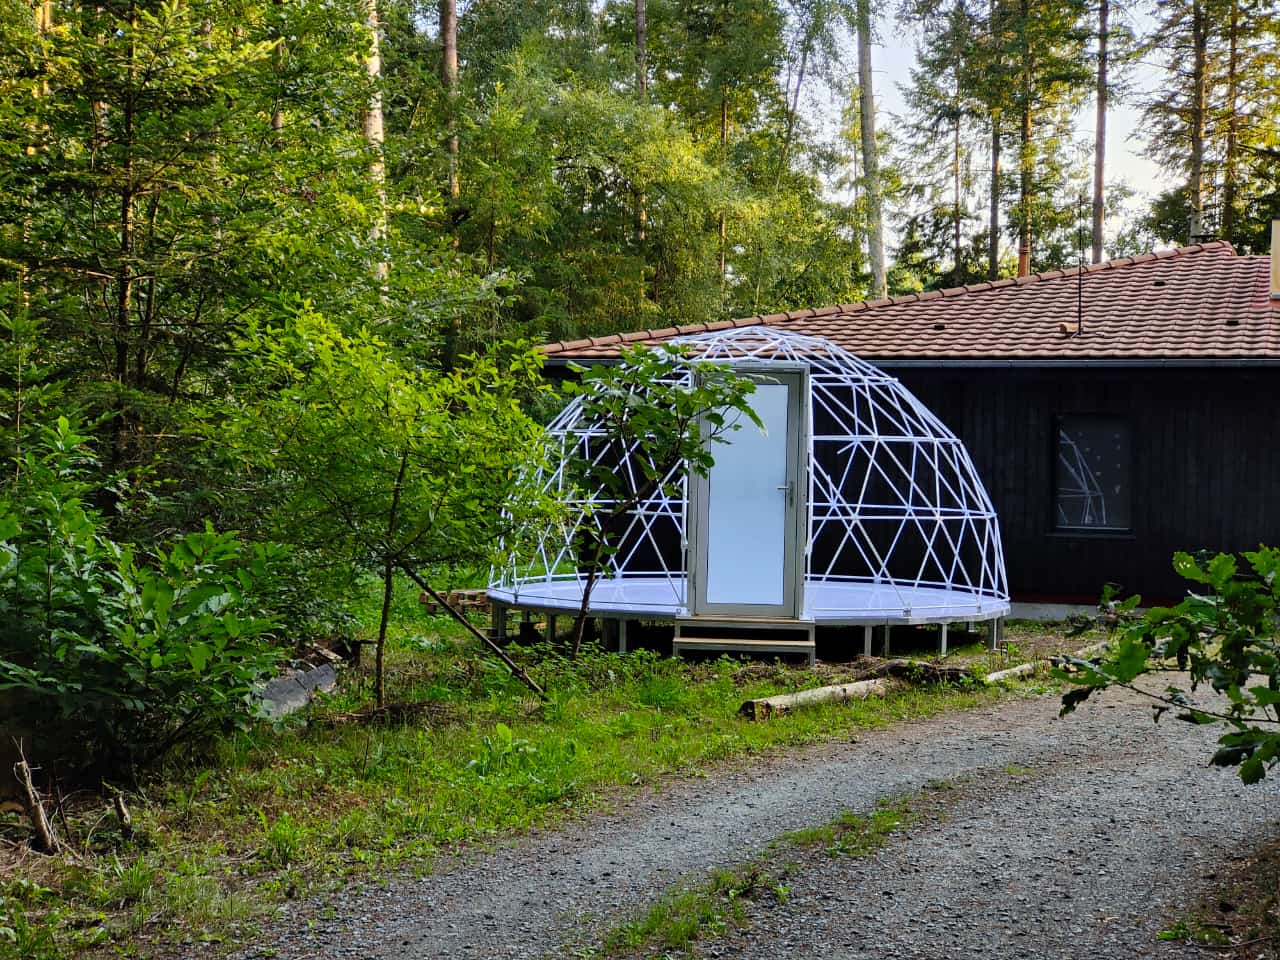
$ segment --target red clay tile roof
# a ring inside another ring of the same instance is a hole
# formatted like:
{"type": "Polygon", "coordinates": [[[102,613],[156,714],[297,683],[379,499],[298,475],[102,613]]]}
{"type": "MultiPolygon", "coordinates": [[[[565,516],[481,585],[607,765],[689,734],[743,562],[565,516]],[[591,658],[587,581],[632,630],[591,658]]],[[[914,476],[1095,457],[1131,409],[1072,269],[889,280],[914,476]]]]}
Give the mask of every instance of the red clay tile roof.
{"type": "Polygon", "coordinates": [[[1073,269],[873,301],[549,344],[541,348],[549,359],[602,359],[617,356],[620,344],[663,341],[674,336],[763,324],[832,340],[856,355],[872,361],[1009,361],[1034,362],[1072,360],[1280,360],[1280,302],[1269,298],[1269,259],[1262,256],[1238,256],[1229,243],[1217,241],[1086,266],[1081,276],[1073,269]],[[1076,334],[1078,294],[1083,330],[1076,334]]]}

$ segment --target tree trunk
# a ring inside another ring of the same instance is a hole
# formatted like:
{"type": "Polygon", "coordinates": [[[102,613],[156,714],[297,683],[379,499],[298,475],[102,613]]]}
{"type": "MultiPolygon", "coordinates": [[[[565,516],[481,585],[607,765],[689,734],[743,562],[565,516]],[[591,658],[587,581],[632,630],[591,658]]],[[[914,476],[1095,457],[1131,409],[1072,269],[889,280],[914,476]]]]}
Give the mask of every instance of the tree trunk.
{"type": "MultiPolygon", "coordinates": [[[[460,194],[459,159],[460,154],[457,127],[458,60],[457,55],[457,11],[456,0],[440,0],[439,6],[441,55],[440,76],[446,99],[447,206],[453,250],[459,249],[460,241],[455,228],[462,211],[458,210],[460,194]]],[[[456,315],[445,322],[442,365],[445,370],[451,370],[456,363],[461,341],[461,319],[456,315]]]]}
{"type": "MultiPolygon", "coordinates": [[[[132,268],[135,236],[135,167],[132,147],[135,122],[135,99],[127,95],[121,105],[121,133],[118,142],[124,149],[122,176],[119,199],[120,222],[118,240],[119,263],[116,269],[116,290],[113,338],[114,363],[113,376],[117,391],[111,427],[110,464],[114,470],[123,464],[127,412],[125,407],[124,390],[128,383],[129,371],[128,359],[129,351],[130,316],[133,306],[134,277],[132,268]]],[[[128,66],[130,88],[134,85],[137,65],[133,34],[136,23],[135,9],[131,2],[128,16],[131,34],[128,66]]]]}
{"type": "Polygon", "coordinates": [[[375,650],[375,695],[377,708],[383,708],[386,702],[384,663],[384,654],[394,583],[394,576],[397,565],[393,545],[395,541],[400,501],[408,465],[409,455],[407,450],[402,453],[402,457],[395,483],[388,518],[383,572],[384,591],[378,635],[375,650]]]}
{"type": "Polygon", "coordinates": [[[962,259],[962,224],[961,146],[960,142],[961,122],[960,112],[957,106],[953,120],[953,156],[952,160],[953,174],[953,270],[955,282],[959,283],[962,259]]]}
{"type": "Polygon", "coordinates": [[[1001,166],[1000,162],[1001,134],[1000,112],[997,107],[991,113],[991,161],[989,223],[990,227],[988,245],[988,279],[993,281],[998,279],[999,265],[1000,213],[1000,188],[1001,166]]]}
{"type": "MultiPolygon", "coordinates": [[[[377,208],[370,234],[371,245],[380,249],[385,240],[387,232],[387,202],[384,148],[384,128],[381,83],[380,28],[377,0],[365,0],[366,27],[370,34],[370,45],[366,68],[371,87],[369,101],[364,112],[363,125],[364,136],[371,155],[369,174],[374,190],[377,208]]],[[[384,284],[388,277],[389,266],[379,249],[373,270],[376,279],[384,284]]]]}
{"type": "Polygon", "coordinates": [[[457,22],[456,0],[440,0],[439,12],[442,55],[441,66],[441,82],[447,98],[447,179],[447,191],[450,202],[456,202],[460,196],[459,167],[459,141],[457,131],[456,102],[458,83],[457,22]]]}
{"type": "MultiPolygon", "coordinates": [[[[999,268],[1001,151],[1002,133],[1002,111],[998,101],[990,107],[991,139],[991,152],[988,257],[988,279],[992,281],[998,279],[999,268]]],[[[993,55],[992,70],[998,73],[1003,64],[1002,49],[1003,38],[1001,26],[1002,20],[1001,0],[990,0],[989,13],[989,23],[993,55]]]]}
{"type": "MultiPolygon", "coordinates": [[[[284,117],[280,101],[279,89],[277,89],[270,120],[270,124],[273,134],[273,144],[276,149],[283,148],[283,129],[284,117]]],[[[277,36],[272,61],[273,71],[278,75],[283,74],[285,65],[284,48],[284,38],[282,34],[277,36]]],[[[273,0],[278,11],[283,5],[283,0],[273,0]]]]}
{"type": "MultiPolygon", "coordinates": [[[[30,277],[25,261],[20,261],[16,273],[16,289],[18,305],[25,319],[30,307],[30,277]]],[[[43,36],[53,28],[53,3],[49,0],[36,4],[34,11],[34,23],[36,35],[43,36]]],[[[24,248],[30,240],[31,220],[30,214],[24,214],[21,231],[21,238],[24,248]]],[[[48,95],[48,82],[42,79],[36,96],[42,97],[48,95]]],[[[33,129],[33,141],[28,149],[33,153],[37,148],[36,143],[38,134],[33,129]]],[[[47,76],[47,65],[41,63],[41,76],[47,76]]],[[[15,436],[21,422],[15,421],[15,436]]]]}
{"type": "MultiPolygon", "coordinates": [[[[636,87],[638,102],[645,105],[648,100],[647,57],[647,0],[635,0],[636,87]]],[[[647,231],[647,196],[642,189],[637,196],[637,241],[641,244],[645,242],[647,231]]]]}
{"type": "Polygon", "coordinates": [[[1205,134],[1207,107],[1207,34],[1204,12],[1201,0],[1192,0],[1192,41],[1193,45],[1192,88],[1188,197],[1191,209],[1189,231],[1189,240],[1194,243],[1204,232],[1204,204],[1203,187],[1205,134]]]}
{"type": "Polygon", "coordinates": [[[1021,0],[1020,6],[1022,41],[1021,97],[1020,110],[1019,201],[1021,213],[1019,228],[1019,249],[1017,274],[1020,278],[1031,273],[1032,242],[1031,207],[1031,194],[1033,186],[1034,159],[1033,155],[1032,86],[1033,60],[1027,33],[1030,19],[1029,0],[1021,0]]]}
{"type": "Polygon", "coordinates": [[[394,579],[396,567],[389,554],[384,562],[383,575],[384,592],[380,614],[379,628],[375,648],[375,697],[376,705],[379,709],[385,706],[386,702],[384,655],[391,604],[393,599],[394,579]]]}
{"type": "MultiPolygon", "coordinates": [[[[723,313],[726,293],[727,265],[727,211],[722,207],[719,214],[718,223],[719,257],[718,266],[721,294],[721,308],[723,313]]],[[[722,85],[720,89],[720,150],[722,171],[727,171],[728,156],[727,152],[728,140],[728,108],[727,89],[722,85]]]]}
{"type": "Polygon", "coordinates": [[[857,32],[860,99],[859,107],[861,142],[868,214],[868,254],[872,276],[873,298],[887,297],[887,280],[884,255],[882,211],[875,126],[875,107],[871,55],[871,23],[870,0],[857,0],[857,32]]]}
{"type": "Polygon", "coordinates": [[[1230,15],[1228,23],[1229,37],[1227,80],[1226,140],[1223,161],[1223,188],[1221,236],[1230,242],[1235,242],[1236,213],[1235,208],[1238,189],[1238,134],[1239,120],[1237,112],[1239,89],[1239,28],[1240,10],[1239,0],[1230,0],[1230,15]]]}
{"type": "Polygon", "coordinates": [[[1097,72],[1092,214],[1092,264],[1101,262],[1104,255],[1104,242],[1103,238],[1105,199],[1105,157],[1108,97],[1109,0],[1099,0],[1098,33],[1099,46],[1097,72]]]}
{"type": "Polygon", "coordinates": [[[1019,184],[1021,214],[1019,228],[1019,249],[1017,275],[1021,277],[1030,275],[1031,270],[1032,240],[1031,215],[1031,195],[1033,175],[1032,148],[1032,122],[1031,109],[1029,103],[1022,107],[1020,139],[1019,184]]]}

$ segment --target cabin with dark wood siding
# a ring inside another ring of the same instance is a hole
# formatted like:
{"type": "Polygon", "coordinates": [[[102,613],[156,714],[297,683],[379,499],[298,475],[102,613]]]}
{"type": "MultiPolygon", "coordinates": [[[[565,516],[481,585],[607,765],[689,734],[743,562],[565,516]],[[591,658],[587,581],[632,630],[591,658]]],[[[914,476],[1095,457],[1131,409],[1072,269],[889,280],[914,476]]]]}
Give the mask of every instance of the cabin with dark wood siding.
{"type": "Polygon", "coordinates": [[[608,362],[626,344],[662,342],[677,335],[760,324],[827,338],[895,376],[965,442],[1000,519],[1011,595],[1023,601],[1093,602],[1108,581],[1152,601],[1177,598],[1185,587],[1170,566],[1177,550],[1239,551],[1280,542],[1280,256],[1239,256],[1228,243],[1215,242],[1011,280],[859,303],[547,345],[543,350],[553,371],[567,360],[608,362]]]}

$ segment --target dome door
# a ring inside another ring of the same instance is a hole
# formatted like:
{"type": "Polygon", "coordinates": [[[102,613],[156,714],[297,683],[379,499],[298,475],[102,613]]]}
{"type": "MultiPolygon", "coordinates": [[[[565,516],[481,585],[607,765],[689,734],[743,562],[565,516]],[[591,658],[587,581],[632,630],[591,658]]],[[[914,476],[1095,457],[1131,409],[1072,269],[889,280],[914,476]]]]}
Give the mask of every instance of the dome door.
{"type": "Polygon", "coordinates": [[[757,386],[749,401],[766,428],[762,430],[746,418],[711,449],[715,464],[706,478],[694,478],[689,543],[692,578],[689,610],[693,615],[794,618],[801,612],[803,563],[799,554],[805,493],[803,429],[805,373],[798,369],[754,373],[741,369],[736,372],[753,377],[757,386]]]}

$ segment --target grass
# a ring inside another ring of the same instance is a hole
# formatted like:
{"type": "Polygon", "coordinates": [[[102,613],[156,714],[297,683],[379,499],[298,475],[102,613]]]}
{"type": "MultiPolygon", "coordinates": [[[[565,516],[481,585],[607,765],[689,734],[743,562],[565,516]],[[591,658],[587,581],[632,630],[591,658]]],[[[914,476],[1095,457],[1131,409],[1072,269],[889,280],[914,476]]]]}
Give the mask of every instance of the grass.
{"type": "Polygon", "coordinates": [[[648,957],[686,948],[696,940],[717,939],[732,930],[744,930],[750,925],[747,902],[764,900],[784,905],[791,896],[789,880],[798,868],[786,858],[801,850],[820,848],[833,857],[868,857],[888,843],[892,837],[926,817],[939,815],[939,793],[953,788],[951,783],[933,783],[913,796],[882,801],[869,815],[844,811],[829,823],[788,833],[746,864],[731,869],[714,871],[705,881],[671,890],[640,916],[613,929],[603,939],[601,947],[580,954],[592,960],[607,957],[648,957]]]}
{"type": "MultiPolygon", "coordinates": [[[[368,676],[356,673],[306,716],[237,733],[212,746],[211,757],[170,767],[128,796],[135,824],[127,836],[110,811],[109,798],[84,795],[68,804],[64,829],[78,849],[73,858],[41,858],[20,848],[25,831],[16,814],[0,815],[0,836],[15,841],[0,850],[0,928],[0,958],[64,958],[97,947],[128,953],[147,943],[191,939],[244,939],[267,912],[291,897],[376,871],[429,870],[433,857],[604,806],[640,784],[701,772],[731,758],[847,736],[856,731],[991,703],[1010,693],[989,689],[911,688],[869,701],[822,705],[762,724],[737,716],[742,701],[817,684],[813,675],[801,668],[752,669],[728,658],[696,665],[639,652],[624,656],[594,652],[574,663],[544,650],[514,651],[550,694],[541,704],[500,665],[483,657],[458,626],[422,612],[414,591],[403,585],[396,593],[388,662],[390,699],[433,705],[419,720],[382,726],[341,721],[370,699],[368,676]],[[37,896],[6,893],[21,879],[50,892],[37,896]]],[[[724,877],[722,893],[738,888],[724,877]]]]}
{"type": "MultiPolygon", "coordinates": [[[[866,815],[845,811],[828,824],[791,833],[785,836],[783,841],[798,847],[820,847],[833,856],[863,857],[873,853],[885,844],[893,834],[909,827],[920,820],[923,814],[917,799],[911,800],[889,800],[881,802],[873,812],[866,815]]],[[[921,796],[939,788],[932,787],[923,792],[921,796]]]]}

